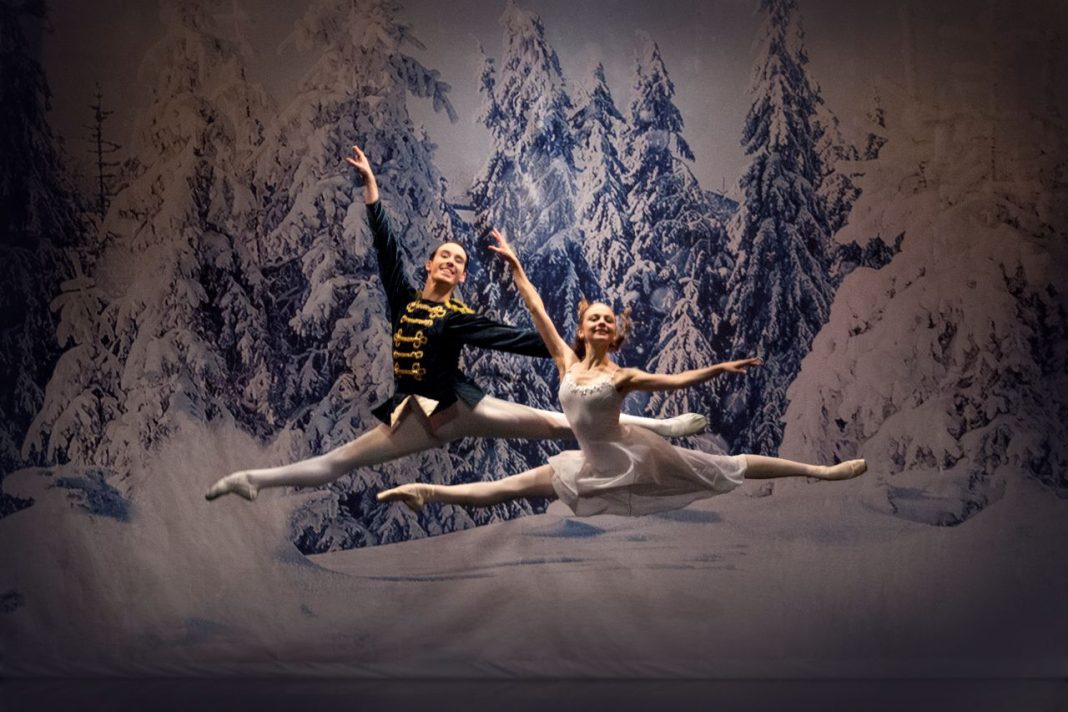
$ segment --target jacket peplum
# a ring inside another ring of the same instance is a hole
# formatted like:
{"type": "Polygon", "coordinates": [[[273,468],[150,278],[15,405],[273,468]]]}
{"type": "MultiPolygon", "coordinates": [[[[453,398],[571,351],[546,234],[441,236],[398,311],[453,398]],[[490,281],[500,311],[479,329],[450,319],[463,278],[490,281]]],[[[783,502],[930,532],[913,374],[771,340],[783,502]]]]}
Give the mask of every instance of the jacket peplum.
{"type": "Polygon", "coordinates": [[[390,425],[408,396],[416,396],[437,402],[428,415],[443,410],[460,399],[472,407],[486,395],[476,383],[459,370],[459,358],[464,344],[535,357],[549,357],[549,352],[537,332],[502,324],[479,314],[458,300],[452,299],[441,302],[424,299],[405,277],[403,257],[384,208],[380,200],[366,206],[382,280],[389,304],[392,332],[394,394],[371,411],[382,421],[390,425]]]}

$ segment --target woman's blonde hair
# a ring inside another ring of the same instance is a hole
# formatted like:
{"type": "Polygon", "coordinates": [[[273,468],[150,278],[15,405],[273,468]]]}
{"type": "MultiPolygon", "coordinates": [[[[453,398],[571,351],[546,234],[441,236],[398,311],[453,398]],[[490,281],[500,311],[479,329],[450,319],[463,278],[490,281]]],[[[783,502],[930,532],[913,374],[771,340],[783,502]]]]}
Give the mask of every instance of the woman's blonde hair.
{"type": "MultiPolygon", "coordinates": [[[[618,350],[624,342],[633,324],[631,317],[631,309],[629,305],[617,318],[617,332],[616,337],[609,349],[610,352],[618,350]]],[[[602,304],[613,309],[604,302],[590,302],[584,298],[580,298],[577,306],[578,314],[576,327],[580,328],[586,311],[595,304],[602,304]]],[[[576,332],[572,346],[573,350],[578,358],[584,358],[586,351],[585,340],[576,332]]],[[[611,311],[615,316],[615,310],[611,311]]]]}

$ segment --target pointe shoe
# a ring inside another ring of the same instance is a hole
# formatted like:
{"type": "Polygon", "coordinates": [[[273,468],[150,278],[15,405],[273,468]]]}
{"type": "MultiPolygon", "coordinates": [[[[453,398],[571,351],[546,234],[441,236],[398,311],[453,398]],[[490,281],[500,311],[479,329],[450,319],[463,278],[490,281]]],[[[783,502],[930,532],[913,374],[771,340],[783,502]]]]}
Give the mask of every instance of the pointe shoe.
{"type": "Polygon", "coordinates": [[[823,479],[834,480],[844,480],[856,477],[867,471],[866,461],[863,459],[855,459],[840,463],[837,465],[826,468],[823,479]]]}
{"type": "Polygon", "coordinates": [[[258,493],[258,487],[251,483],[247,472],[238,472],[222,478],[210,487],[205,495],[205,499],[210,501],[227,494],[236,494],[249,501],[254,501],[258,493]]]}
{"type": "Polygon", "coordinates": [[[650,429],[663,437],[682,437],[696,434],[705,430],[708,425],[708,419],[703,415],[695,413],[687,413],[659,421],[656,427],[650,429]]]}
{"type": "Polygon", "coordinates": [[[405,484],[376,494],[377,501],[384,502],[400,501],[413,511],[418,513],[430,500],[430,487],[422,484],[405,484]]]}

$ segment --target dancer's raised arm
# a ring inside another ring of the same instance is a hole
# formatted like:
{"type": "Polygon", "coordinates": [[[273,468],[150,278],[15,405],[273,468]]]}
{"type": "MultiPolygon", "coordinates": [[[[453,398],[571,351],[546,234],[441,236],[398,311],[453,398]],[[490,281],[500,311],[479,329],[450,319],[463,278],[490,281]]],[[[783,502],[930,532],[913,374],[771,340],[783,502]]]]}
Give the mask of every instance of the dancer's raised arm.
{"type": "Polygon", "coordinates": [[[563,375],[573,363],[578,360],[573,350],[561,337],[545,309],[543,301],[526,274],[514,251],[500,232],[493,228],[490,235],[498,241],[496,246],[490,245],[488,249],[500,255],[511,267],[516,286],[525,304],[532,316],[536,328],[545,343],[551,356],[563,375]]]}
{"type": "Polygon", "coordinates": [[[635,368],[622,368],[616,381],[616,388],[623,393],[636,390],[653,391],[681,389],[704,382],[722,373],[744,373],[746,368],[764,364],[761,358],[750,358],[734,361],[724,362],[698,369],[690,370],[674,374],[649,373],[635,368]]]}
{"type": "Polygon", "coordinates": [[[350,157],[346,157],[345,160],[355,167],[363,180],[364,196],[365,204],[371,205],[377,202],[380,196],[376,179],[367,157],[357,145],[352,146],[354,156],[350,157]]]}
{"type": "Polygon", "coordinates": [[[373,243],[377,254],[380,274],[390,308],[391,318],[395,320],[413,296],[413,288],[406,276],[403,255],[380,197],[379,188],[368,158],[359,146],[352,146],[353,156],[346,156],[345,160],[353,166],[362,178],[364,196],[373,243]]]}

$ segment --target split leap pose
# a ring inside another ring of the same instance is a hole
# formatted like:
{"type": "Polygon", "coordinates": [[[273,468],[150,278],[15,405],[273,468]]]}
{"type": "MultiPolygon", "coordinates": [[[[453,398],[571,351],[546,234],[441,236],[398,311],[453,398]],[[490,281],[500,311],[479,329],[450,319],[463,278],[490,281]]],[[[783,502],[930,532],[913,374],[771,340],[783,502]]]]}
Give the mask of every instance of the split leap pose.
{"type": "Polygon", "coordinates": [[[516,497],[559,497],[577,515],[611,514],[638,515],[680,508],[698,499],[726,492],[738,486],[744,478],[771,478],[801,476],[832,480],[853,478],[866,470],[865,460],[853,460],[829,467],[804,464],[778,458],[750,455],[724,456],[675,447],[653,433],[629,426],[619,418],[624,395],[635,390],[672,390],[700,383],[720,373],[740,373],[763,362],[756,358],[726,362],[677,374],[651,374],[638,369],[618,367],[609,356],[623,341],[616,314],[605,304],[581,305],[574,350],[564,342],[544,309],[543,303],[504,237],[494,231],[499,247],[489,247],[509,262],[520,292],[560,372],[560,401],[581,448],[551,457],[548,464],[501,480],[459,485],[408,484],[379,493],[379,501],[400,501],[417,511],[429,501],[487,506],[516,497]]]}
{"type": "MultiPolygon", "coordinates": [[[[493,322],[452,297],[453,290],[466,279],[467,253],[459,243],[445,242],[438,246],[425,264],[427,278],[421,291],[414,290],[405,277],[402,254],[379,197],[378,185],[366,155],[354,145],[352,157],[345,157],[364,179],[364,196],[381,274],[389,304],[393,334],[394,395],[372,411],[384,424],[325,454],[286,466],[235,472],[214,483],[205,495],[209,501],[231,492],[251,501],[265,487],[324,485],[358,467],[375,465],[466,437],[549,439],[570,439],[574,438],[564,414],[531,408],[490,397],[457,368],[462,346],[467,345],[538,357],[550,356],[537,332],[493,322]]],[[[671,437],[699,433],[708,423],[702,415],[686,414],[664,420],[624,416],[622,422],[671,437]]]]}

